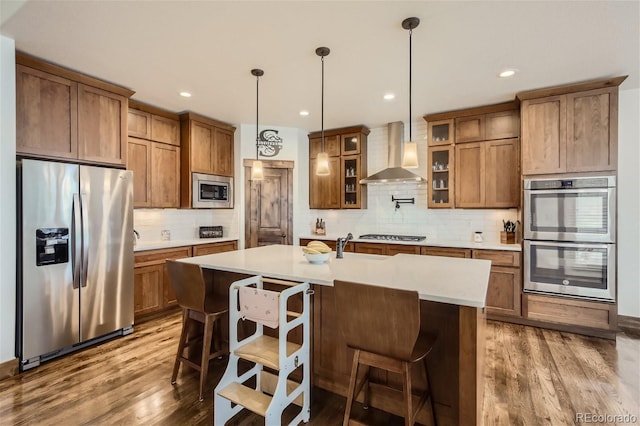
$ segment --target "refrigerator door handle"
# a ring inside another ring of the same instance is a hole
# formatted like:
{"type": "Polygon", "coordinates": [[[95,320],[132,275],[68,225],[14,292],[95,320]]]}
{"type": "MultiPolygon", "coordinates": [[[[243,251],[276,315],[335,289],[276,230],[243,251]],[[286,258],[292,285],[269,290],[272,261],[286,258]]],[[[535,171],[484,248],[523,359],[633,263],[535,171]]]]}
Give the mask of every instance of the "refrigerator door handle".
{"type": "Polygon", "coordinates": [[[82,223],[81,214],[80,199],[79,194],[73,194],[73,204],[72,208],[73,214],[73,254],[72,258],[73,280],[73,288],[78,290],[80,281],[80,268],[82,256],[82,243],[81,239],[82,231],[81,225],[82,223]]]}
{"type": "Polygon", "coordinates": [[[86,199],[85,194],[80,194],[80,198],[82,215],[82,258],[81,281],[81,287],[86,287],[88,279],[88,251],[89,240],[88,217],[88,211],[86,203],[86,199]]]}

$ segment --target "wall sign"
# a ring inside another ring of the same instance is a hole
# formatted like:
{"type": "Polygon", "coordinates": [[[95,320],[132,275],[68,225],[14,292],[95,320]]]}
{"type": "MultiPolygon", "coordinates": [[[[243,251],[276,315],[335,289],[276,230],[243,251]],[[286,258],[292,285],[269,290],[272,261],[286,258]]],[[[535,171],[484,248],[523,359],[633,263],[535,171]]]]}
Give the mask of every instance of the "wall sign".
{"type": "Polygon", "coordinates": [[[283,142],[282,138],[278,136],[279,131],[272,129],[265,129],[259,133],[259,152],[260,156],[267,157],[276,157],[283,147],[283,142]]]}

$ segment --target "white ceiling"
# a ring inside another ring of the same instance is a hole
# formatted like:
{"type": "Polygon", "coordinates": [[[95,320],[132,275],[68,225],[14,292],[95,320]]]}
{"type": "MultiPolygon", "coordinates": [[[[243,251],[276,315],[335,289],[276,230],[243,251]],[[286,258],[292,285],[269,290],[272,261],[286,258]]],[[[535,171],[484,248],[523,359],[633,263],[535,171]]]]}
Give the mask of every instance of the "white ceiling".
{"type": "Polygon", "coordinates": [[[413,121],[426,114],[511,100],[518,91],[613,76],[629,75],[621,89],[639,88],[640,76],[640,1],[405,1],[95,1],[0,1],[1,34],[15,40],[17,49],[82,72],[135,89],[134,99],[176,112],[189,110],[236,125],[255,123],[255,78],[250,73],[251,68],[261,68],[266,72],[260,81],[260,123],[314,130],[320,129],[320,100],[321,62],[314,49],[322,45],[332,49],[325,61],[325,128],[362,124],[375,128],[391,121],[408,121],[408,32],[400,27],[404,17],[419,16],[421,24],[413,33],[413,121]],[[497,79],[498,71],[511,66],[520,70],[512,79],[497,79]],[[177,92],[185,90],[194,93],[191,99],[180,98],[177,92]],[[397,94],[394,101],[382,100],[387,91],[397,94]],[[310,117],[298,116],[301,109],[310,110],[310,117]]]}

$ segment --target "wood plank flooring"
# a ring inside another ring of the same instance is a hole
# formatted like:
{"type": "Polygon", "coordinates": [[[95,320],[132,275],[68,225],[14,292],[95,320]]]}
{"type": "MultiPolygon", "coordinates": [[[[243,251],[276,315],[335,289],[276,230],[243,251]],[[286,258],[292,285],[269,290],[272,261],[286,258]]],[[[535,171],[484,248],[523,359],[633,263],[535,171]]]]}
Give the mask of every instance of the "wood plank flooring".
{"type": "MultiPolygon", "coordinates": [[[[195,371],[182,367],[175,387],[169,383],[180,329],[180,314],[176,313],[135,326],[133,334],[42,365],[33,370],[0,382],[0,425],[139,425],[211,425],[213,416],[212,392],[208,393],[203,403],[198,402],[198,377],[195,371]]],[[[489,321],[487,325],[484,416],[484,425],[574,425],[578,413],[640,416],[640,338],[620,333],[616,342],[535,328],[489,321]]],[[[340,425],[346,399],[314,388],[311,425],[340,425]]],[[[402,419],[373,409],[366,411],[356,406],[356,417],[373,425],[403,425],[402,419]]],[[[212,361],[207,387],[212,389],[224,371],[225,359],[212,361]]],[[[237,416],[231,424],[241,426],[264,425],[262,418],[249,414],[237,416]]]]}

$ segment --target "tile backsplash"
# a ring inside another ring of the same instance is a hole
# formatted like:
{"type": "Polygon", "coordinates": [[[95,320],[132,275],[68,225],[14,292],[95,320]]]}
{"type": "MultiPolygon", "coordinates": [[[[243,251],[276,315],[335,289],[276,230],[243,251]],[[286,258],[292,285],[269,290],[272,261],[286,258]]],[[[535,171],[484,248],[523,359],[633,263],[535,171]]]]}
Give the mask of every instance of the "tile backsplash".
{"type": "Polygon", "coordinates": [[[140,233],[140,241],[147,242],[160,241],[162,237],[162,231],[169,231],[171,240],[178,240],[198,238],[199,226],[222,226],[224,238],[237,236],[238,228],[238,216],[233,209],[134,209],[134,228],[140,233]]]}
{"type": "MultiPolygon", "coordinates": [[[[482,231],[486,242],[499,242],[504,220],[517,221],[517,209],[427,209],[427,186],[430,182],[421,184],[382,184],[368,185],[368,208],[363,210],[307,210],[298,218],[298,229],[311,233],[317,217],[325,219],[328,235],[341,235],[351,231],[356,236],[367,233],[418,235],[426,235],[428,239],[463,241],[472,241],[474,231],[482,231]],[[415,204],[401,204],[397,210],[391,196],[406,198],[415,197],[415,204]]],[[[372,129],[368,137],[368,175],[387,167],[387,126],[372,129]]],[[[423,177],[427,178],[427,150],[426,139],[427,123],[422,121],[413,125],[412,133],[418,145],[419,168],[411,171],[423,177]]],[[[408,128],[405,126],[405,140],[408,140],[408,128]]]]}

